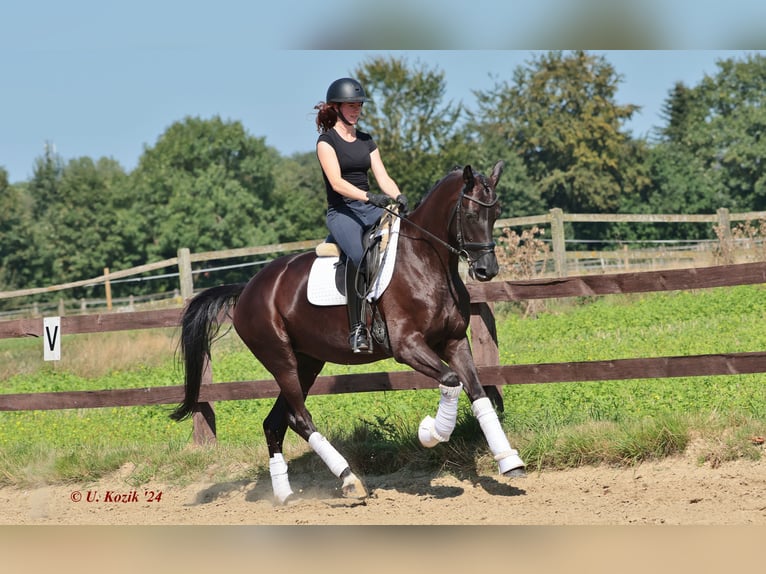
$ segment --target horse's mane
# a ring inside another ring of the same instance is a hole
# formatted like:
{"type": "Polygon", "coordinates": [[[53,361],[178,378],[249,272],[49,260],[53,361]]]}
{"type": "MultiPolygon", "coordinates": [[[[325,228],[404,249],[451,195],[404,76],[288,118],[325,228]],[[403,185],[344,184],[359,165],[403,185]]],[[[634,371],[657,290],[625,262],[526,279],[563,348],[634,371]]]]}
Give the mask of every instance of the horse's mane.
{"type": "Polygon", "coordinates": [[[430,197],[434,190],[439,187],[442,182],[446,179],[451,176],[455,173],[463,170],[463,166],[456,165],[432,186],[429,190],[415,205],[414,209],[420,206],[426,199],[430,197]]]}

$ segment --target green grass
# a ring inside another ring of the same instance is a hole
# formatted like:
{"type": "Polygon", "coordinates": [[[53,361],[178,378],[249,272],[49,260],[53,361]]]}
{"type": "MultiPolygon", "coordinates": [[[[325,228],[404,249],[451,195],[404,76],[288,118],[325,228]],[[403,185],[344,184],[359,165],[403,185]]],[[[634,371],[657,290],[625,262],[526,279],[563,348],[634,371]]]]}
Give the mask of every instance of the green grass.
{"type": "MultiPolygon", "coordinates": [[[[504,386],[506,413],[501,417],[506,432],[531,469],[570,467],[585,464],[630,464],[684,452],[692,443],[700,461],[715,465],[736,458],[757,458],[764,450],[750,439],[766,434],[766,387],[763,374],[748,375],[504,386]]],[[[251,479],[267,471],[267,454],[261,426],[272,400],[224,401],[216,404],[218,447],[211,449],[191,448],[191,422],[175,423],[168,418],[172,405],[54,411],[0,412],[0,484],[23,486],[36,483],[87,482],[119,469],[129,468],[127,479],[137,484],[160,480],[179,483],[204,477],[213,480],[251,479]]],[[[535,318],[525,318],[510,304],[496,305],[501,364],[517,364],[756,351],[766,349],[766,299],[761,285],[694,291],[549,302],[535,318]]],[[[425,414],[434,414],[438,401],[437,390],[309,396],[307,403],[317,425],[361,474],[383,474],[404,468],[461,473],[497,471],[465,397],[461,397],[459,423],[449,443],[425,450],[417,441],[417,425],[425,414]]],[[[43,363],[39,340],[0,340],[0,393],[106,389],[180,384],[182,374],[174,359],[176,341],[173,329],[89,336],[64,336],[61,363],[43,363]]],[[[213,346],[213,372],[215,382],[271,378],[231,332],[213,346]]],[[[328,471],[302,440],[289,432],[285,449],[292,471],[328,471]]],[[[391,360],[364,367],[328,365],[322,374],[332,374],[409,369],[391,360]]]]}

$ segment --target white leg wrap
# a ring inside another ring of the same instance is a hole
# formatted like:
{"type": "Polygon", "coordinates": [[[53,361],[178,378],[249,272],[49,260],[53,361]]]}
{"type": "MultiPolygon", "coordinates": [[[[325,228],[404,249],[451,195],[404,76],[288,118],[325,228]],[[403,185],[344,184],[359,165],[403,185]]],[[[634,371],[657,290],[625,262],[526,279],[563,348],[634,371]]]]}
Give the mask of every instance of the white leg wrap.
{"type": "Polygon", "coordinates": [[[318,432],[314,432],[309,437],[308,442],[312,449],[316,452],[329,468],[336,477],[340,477],[341,473],[349,467],[349,465],[343,456],[318,432]]]}
{"type": "Polygon", "coordinates": [[[427,416],[421,421],[418,432],[418,436],[420,441],[423,446],[430,448],[441,442],[446,442],[450,439],[451,434],[455,427],[457,418],[459,397],[463,387],[462,383],[455,387],[439,385],[441,395],[435,418],[427,416]]]}
{"type": "Polygon", "coordinates": [[[269,459],[269,467],[274,495],[281,505],[293,492],[290,486],[288,476],[288,470],[287,465],[281,453],[277,453],[269,459]]]}
{"type": "Polygon", "coordinates": [[[479,422],[482,430],[487,440],[489,448],[493,455],[499,466],[500,473],[504,473],[511,470],[525,466],[517,451],[511,447],[507,438],[501,426],[496,412],[488,397],[484,397],[475,401],[472,405],[472,410],[479,422]]]}

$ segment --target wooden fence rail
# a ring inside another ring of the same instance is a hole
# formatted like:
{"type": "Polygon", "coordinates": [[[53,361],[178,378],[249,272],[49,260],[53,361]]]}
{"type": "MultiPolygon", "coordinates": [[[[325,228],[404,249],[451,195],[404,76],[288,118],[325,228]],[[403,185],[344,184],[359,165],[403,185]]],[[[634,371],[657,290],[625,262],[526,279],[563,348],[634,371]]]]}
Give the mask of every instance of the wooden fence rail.
{"type": "MultiPolygon", "coordinates": [[[[522,365],[500,365],[492,306],[494,302],[661,291],[684,290],[766,283],[766,263],[760,262],[694,269],[687,269],[488,283],[468,283],[472,303],[471,332],[473,352],[483,384],[488,387],[519,384],[743,374],[766,372],[766,352],[736,353],[522,365]]],[[[182,385],[144,388],[40,393],[0,394],[0,411],[67,409],[169,404],[179,403],[184,395],[182,385]]],[[[209,367],[205,373],[200,397],[201,405],[194,418],[194,436],[197,443],[215,442],[215,417],[213,405],[214,401],[273,398],[279,394],[274,380],[262,380],[212,383],[212,373],[209,367]]],[[[427,389],[437,387],[434,380],[412,371],[319,376],[311,392],[316,395],[360,392],[427,389]]],[[[158,311],[61,317],[61,334],[89,333],[178,326],[181,308],[158,311]]],[[[0,338],[42,336],[43,324],[41,319],[20,319],[0,323],[0,338]]]]}
{"type": "MultiPolygon", "coordinates": [[[[720,208],[713,214],[577,214],[565,213],[559,208],[554,208],[544,214],[502,219],[495,222],[495,230],[535,226],[550,226],[552,253],[556,276],[561,277],[569,275],[571,270],[567,259],[573,259],[573,266],[579,270],[577,260],[583,257],[581,253],[566,252],[565,223],[653,223],[708,224],[722,228],[722,237],[731,238],[731,222],[751,222],[766,220],[766,212],[731,213],[725,208],[720,208]]],[[[192,264],[209,261],[257,255],[274,255],[289,252],[312,249],[324,239],[310,240],[196,253],[190,253],[189,248],[179,248],[176,257],[114,272],[105,267],[103,274],[97,277],[57,285],[0,292],[0,300],[62,291],[75,288],[103,285],[108,292],[110,282],[170,267],[178,270],[180,293],[182,300],[190,297],[193,291],[192,264]]],[[[625,258],[628,252],[607,252],[606,258],[625,258]]],[[[681,259],[691,260],[687,253],[681,259]]],[[[698,264],[700,258],[696,257],[692,261],[698,264]]]]}

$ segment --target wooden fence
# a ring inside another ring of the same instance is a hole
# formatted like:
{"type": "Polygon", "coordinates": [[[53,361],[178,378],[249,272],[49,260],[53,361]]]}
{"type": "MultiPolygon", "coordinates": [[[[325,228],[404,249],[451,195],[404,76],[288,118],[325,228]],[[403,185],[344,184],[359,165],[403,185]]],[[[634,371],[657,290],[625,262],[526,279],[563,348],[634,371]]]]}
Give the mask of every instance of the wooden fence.
{"type": "MultiPolygon", "coordinates": [[[[709,224],[711,228],[720,228],[722,241],[732,242],[731,222],[757,222],[766,219],[766,212],[731,213],[725,208],[719,208],[715,214],[569,214],[558,208],[553,208],[547,214],[506,219],[496,222],[495,228],[516,227],[545,226],[550,228],[552,254],[554,266],[554,276],[562,277],[582,272],[579,262],[585,258],[603,258],[626,261],[630,258],[646,258],[655,260],[659,257],[656,252],[640,254],[626,248],[618,251],[577,253],[567,252],[566,241],[565,223],[592,223],[709,224]]],[[[703,264],[709,265],[713,258],[710,253],[668,253],[664,256],[676,260],[686,260],[688,266],[703,264]]],[[[684,266],[676,263],[675,267],[684,266]]]]}
{"type": "MultiPolygon", "coordinates": [[[[493,311],[493,302],[697,289],[766,283],[766,263],[759,262],[694,269],[685,269],[468,284],[472,305],[471,332],[473,353],[483,384],[489,388],[519,384],[743,374],[766,372],[766,352],[736,353],[539,364],[500,365],[493,311]]],[[[65,409],[167,404],[179,403],[183,396],[183,385],[145,388],[43,393],[0,394],[0,411],[65,409]]],[[[212,370],[207,368],[200,396],[201,405],[194,417],[194,441],[200,443],[215,442],[214,401],[273,398],[279,393],[274,380],[264,380],[212,383],[212,370]]],[[[320,376],[312,389],[312,395],[435,388],[436,381],[413,371],[320,376]]],[[[62,335],[178,326],[181,308],[167,310],[61,317],[62,335]]],[[[42,319],[19,319],[0,323],[0,338],[43,336],[42,319]]]]}
{"type": "MultiPolygon", "coordinates": [[[[628,261],[668,259],[668,264],[651,266],[655,268],[666,268],[710,266],[724,261],[716,261],[709,251],[633,250],[626,247],[617,250],[581,252],[567,251],[566,243],[576,239],[566,239],[565,223],[622,223],[707,224],[721,229],[723,240],[731,240],[731,222],[753,222],[766,220],[766,212],[731,213],[723,207],[712,214],[569,214],[556,207],[547,213],[539,215],[502,219],[495,223],[495,230],[509,228],[516,229],[537,226],[549,228],[553,271],[545,275],[560,277],[583,274],[589,271],[583,264],[584,259],[599,260],[605,263],[594,272],[625,270],[642,267],[638,265],[631,266],[628,261]]],[[[103,274],[97,277],[57,285],[0,292],[0,300],[35,295],[59,292],[80,287],[103,285],[107,312],[112,309],[110,282],[169,268],[176,268],[179,279],[179,300],[187,300],[194,291],[192,264],[218,260],[259,255],[275,255],[314,248],[322,239],[311,240],[197,253],[190,253],[189,248],[179,248],[176,257],[114,272],[105,267],[103,274]]],[[[753,261],[752,247],[744,255],[734,256],[726,263],[753,261]]],[[[763,249],[756,253],[757,259],[762,259],[763,249]]],[[[59,300],[58,308],[63,308],[63,300],[59,300]]]]}

